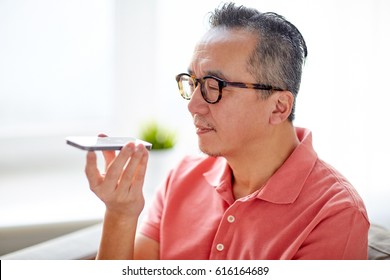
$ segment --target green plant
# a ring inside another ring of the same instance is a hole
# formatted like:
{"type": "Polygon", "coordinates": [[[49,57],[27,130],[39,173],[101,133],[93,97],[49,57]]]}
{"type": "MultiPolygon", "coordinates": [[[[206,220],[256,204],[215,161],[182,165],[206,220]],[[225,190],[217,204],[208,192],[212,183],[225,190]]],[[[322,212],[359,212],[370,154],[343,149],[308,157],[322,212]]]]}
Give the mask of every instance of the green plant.
{"type": "Polygon", "coordinates": [[[168,149],[173,147],[176,142],[176,133],[162,125],[154,121],[152,121],[147,123],[141,127],[140,137],[141,139],[150,143],[153,145],[152,148],[154,150],[168,149]]]}

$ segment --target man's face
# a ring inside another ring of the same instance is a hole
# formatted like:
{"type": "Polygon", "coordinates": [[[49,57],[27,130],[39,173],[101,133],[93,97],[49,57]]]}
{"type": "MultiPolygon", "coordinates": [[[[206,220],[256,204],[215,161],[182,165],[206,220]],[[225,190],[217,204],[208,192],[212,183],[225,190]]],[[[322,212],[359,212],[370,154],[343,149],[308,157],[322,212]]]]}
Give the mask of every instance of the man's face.
{"type": "MultiPolygon", "coordinates": [[[[261,144],[268,132],[269,116],[272,110],[268,100],[263,100],[258,96],[262,92],[257,90],[231,87],[225,87],[222,92],[222,98],[217,104],[208,104],[202,97],[199,85],[188,104],[188,108],[193,118],[197,133],[199,146],[202,152],[211,155],[228,157],[249,153],[261,144]]],[[[199,78],[210,74],[231,82],[258,83],[248,70],[248,60],[256,44],[256,37],[247,31],[217,28],[209,31],[196,46],[189,69],[190,73],[199,78]]]]}

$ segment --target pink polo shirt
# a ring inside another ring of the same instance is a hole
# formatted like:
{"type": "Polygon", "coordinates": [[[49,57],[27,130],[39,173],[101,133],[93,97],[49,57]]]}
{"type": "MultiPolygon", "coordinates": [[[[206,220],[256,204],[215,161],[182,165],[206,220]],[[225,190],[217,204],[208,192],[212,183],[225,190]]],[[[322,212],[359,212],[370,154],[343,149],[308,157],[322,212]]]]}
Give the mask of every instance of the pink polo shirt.
{"type": "Polygon", "coordinates": [[[346,179],[335,169],[318,158],[312,146],[311,132],[297,127],[297,134],[301,142],[292,154],[270,179],[262,189],[242,198],[235,200],[232,193],[232,174],[229,166],[224,158],[202,157],[187,157],[171,172],[165,182],[157,192],[152,206],[141,228],[141,233],[159,242],[161,259],[367,259],[367,240],[369,224],[364,204],[356,191],[346,179]]]}

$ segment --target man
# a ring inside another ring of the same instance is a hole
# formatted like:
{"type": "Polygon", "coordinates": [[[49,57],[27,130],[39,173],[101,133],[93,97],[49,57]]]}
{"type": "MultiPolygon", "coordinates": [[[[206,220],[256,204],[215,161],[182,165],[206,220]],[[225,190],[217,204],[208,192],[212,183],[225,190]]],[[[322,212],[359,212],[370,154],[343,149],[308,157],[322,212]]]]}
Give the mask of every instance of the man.
{"type": "Polygon", "coordinates": [[[293,127],[295,99],[299,89],[302,69],[307,53],[305,41],[296,27],[277,14],[265,13],[232,4],[225,4],[213,13],[210,20],[211,28],[196,46],[188,71],[176,77],[182,97],[189,99],[188,108],[193,117],[200,148],[206,156],[185,158],[169,175],[157,193],[153,204],[136,239],[137,222],[144,205],[142,187],[148,156],[144,147],[128,144],[116,157],[114,152],[103,152],[107,166],[106,175],[101,175],[96,166],[96,155],[90,151],[87,157],[86,172],[91,188],[106,205],[101,244],[97,258],[106,259],[330,259],[366,259],[369,222],[363,202],[349,182],[333,168],[318,158],[312,146],[310,130],[293,127]]]}

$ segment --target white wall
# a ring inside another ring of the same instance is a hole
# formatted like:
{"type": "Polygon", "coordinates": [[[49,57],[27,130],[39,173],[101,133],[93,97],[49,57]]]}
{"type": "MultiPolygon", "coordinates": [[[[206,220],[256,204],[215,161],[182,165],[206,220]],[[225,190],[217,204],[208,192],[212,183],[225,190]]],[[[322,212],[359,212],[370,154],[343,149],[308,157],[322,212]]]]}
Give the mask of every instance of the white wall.
{"type": "MultiPolygon", "coordinates": [[[[178,73],[186,70],[194,44],[208,27],[204,15],[219,4],[219,0],[168,0],[130,1],[88,0],[54,1],[0,0],[0,195],[9,194],[10,182],[18,186],[21,177],[28,181],[32,169],[48,182],[54,166],[59,179],[80,170],[73,179],[77,188],[85,187],[85,181],[80,182],[84,155],[64,145],[63,137],[70,134],[95,134],[102,131],[112,134],[137,134],[141,123],[151,118],[157,118],[178,130],[182,151],[196,152],[196,140],[185,102],[179,95],[174,77],[178,73]]],[[[321,1],[299,0],[245,1],[237,1],[255,7],[262,11],[276,11],[294,23],[302,32],[307,42],[309,53],[301,90],[298,96],[296,125],[307,127],[313,130],[315,147],[322,158],[332,164],[348,177],[364,198],[371,218],[390,227],[390,191],[386,174],[390,155],[387,108],[390,100],[387,84],[390,62],[389,5],[387,0],[333,0],[321,1]]],[[[39,185],[39,178],[34,181],[34,185],[39,185]]]]}
{"type": "Polygon", "coordinates": [[[0,227],[59,222],[74,220],[96,220],[102,212],[100,204],[91,195],[83,175],[84,154],[66,147],[64,137],[71,134],[95,134],[109,126],[114,105],[112,101],[115,73],[115,3],[107,0],[70,0],[62,1],[40,0],[0,0],[0,227]]]}

